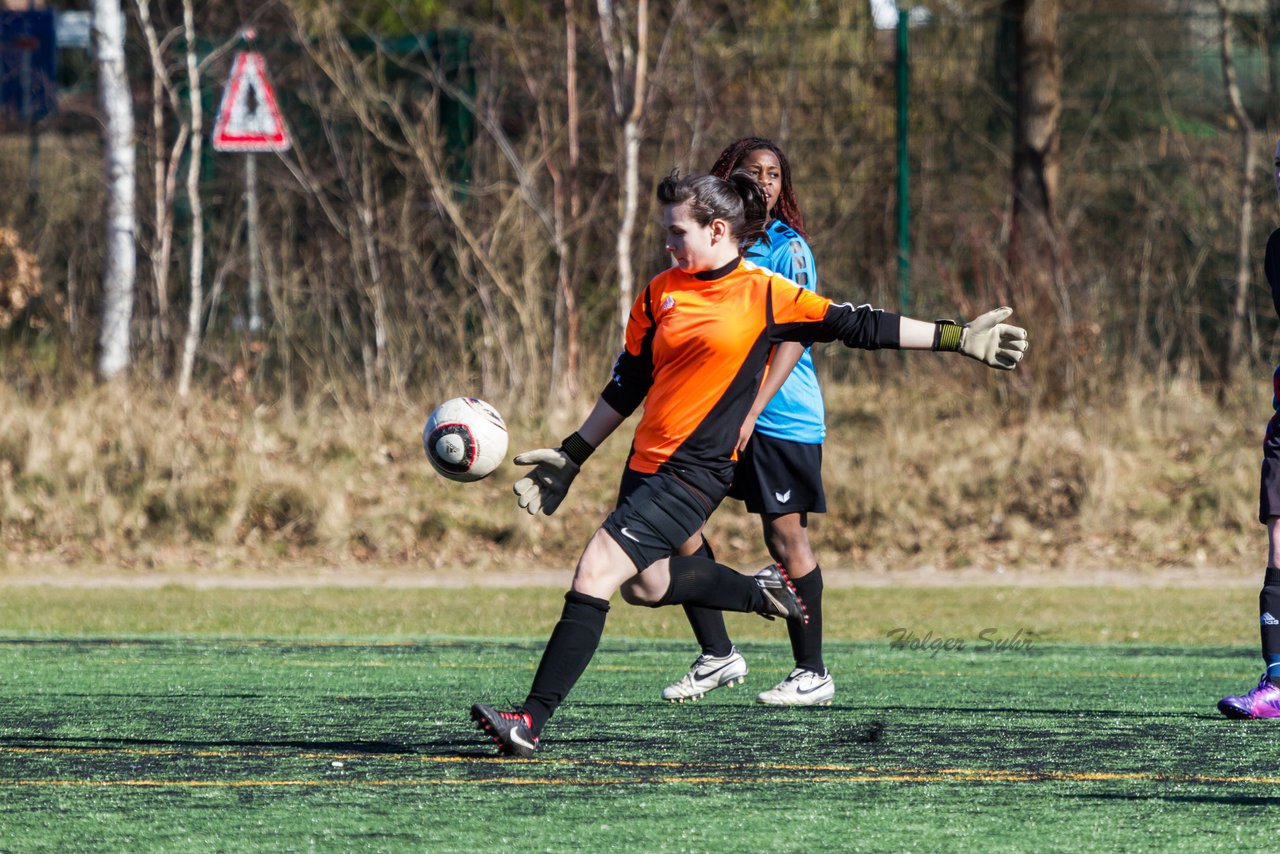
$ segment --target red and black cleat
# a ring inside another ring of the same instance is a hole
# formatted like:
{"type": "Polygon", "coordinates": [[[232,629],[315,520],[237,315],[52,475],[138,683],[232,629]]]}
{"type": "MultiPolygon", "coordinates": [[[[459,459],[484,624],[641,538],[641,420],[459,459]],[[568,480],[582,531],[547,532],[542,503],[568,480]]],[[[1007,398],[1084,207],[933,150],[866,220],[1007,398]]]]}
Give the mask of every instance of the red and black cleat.
{"type": "Polygon", "coordinates": [[[805,624],[809,621],[806,609],[787,573],[780,565],[775,563],[761,570],[754,576],[757,584],[761,591],[765,606],[759,613],[769,619],[780,617],[789,620],[798,620],[805,624]]]}
{"type": "Polygon", "coordinates": [[[532,721],[529,713],[500,711],[484,704],[476,704],[471,707],[470,715],[472,719],[493,741],[499,745],[501,754],[528,758],[534,754],[538,746],[538,737],[532,734],[532,721]]]}

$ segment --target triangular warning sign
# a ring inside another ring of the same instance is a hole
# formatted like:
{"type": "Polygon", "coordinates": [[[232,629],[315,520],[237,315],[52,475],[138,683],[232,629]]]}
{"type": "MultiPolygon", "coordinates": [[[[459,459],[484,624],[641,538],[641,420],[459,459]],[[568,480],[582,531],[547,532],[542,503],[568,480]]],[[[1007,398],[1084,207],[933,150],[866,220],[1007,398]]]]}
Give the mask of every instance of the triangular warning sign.
{"type": "Polygon", "coordinates": [[[275,93],[266,78],[265,64],[261,55],[253,50],[237,53],[221,100],[212,139],[213,149],[221,151],[258,152],[284,151],[290,147],[290,140],[277,104],[275,93]]]}

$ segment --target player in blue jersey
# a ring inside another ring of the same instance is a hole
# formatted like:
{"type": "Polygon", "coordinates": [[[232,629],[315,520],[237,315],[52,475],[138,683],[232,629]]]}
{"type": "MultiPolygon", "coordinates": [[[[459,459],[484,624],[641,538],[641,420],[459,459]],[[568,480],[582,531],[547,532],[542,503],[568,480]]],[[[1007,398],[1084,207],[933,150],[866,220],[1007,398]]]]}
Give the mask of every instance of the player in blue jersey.
{"type": "MultiPolygon", "coordinates": [[[[1276,411],[1270,420],[1265,433],[1261,472],[1259,521],[1267,526],[1269,543],[1268,562],[1259,599],[1261,642],[1265,671],[1257,686],[1243,695],[1224,697],[1217,706],[1225,716],[1236,718],[1280,718],[1280,365],[1273,374],[1273,407],[1276,411]]],[[[1264,268],[1271,290],[1275,309],[1280,316],[1280,228],[1269,236],[1265,251],[1264,268]]],[[[1273,176],[1277,194],[1280,199],[1280,143],[1277,143],[1273,167],[1273,176]]]]}
{"type": "MultiPolygon", "coordinates": [[[[807,535],[808,514],[826,512],[821,472],[822,444],[825,437],[824,404],[809,350],[803,344],[788,342],[777,346],[751,412],[740,430],[739,460],[729,495],[744,501],[747,511],[761,516],[764,538],[770,555],[790,576],[809,613],[809,623],[787,622],[796,668],[774,688],[757,695],[758,702],[771,705],[829,705],[836,689],[822,659],[821,571],[807,535]]],[[[792,185],[790,165],[783,151],[769,139],[747,136],[726,147],[710,171],[721,179],[740,168],[754,176],[765,192],[769,217],[765,236],[747,248],[745,258],[814,292],[818,289],[816,268],[792,185]]],[[[697,699],[716,687],[741,684],[749,668],[731,641],[721,612],[686,604],[685,611],[702,650],[687,674],[661,691],[664,699],[674,702],[697,699]]],[[[700,532],[681,548],[680,554],[714,557],[710,546],[700,532]]]]}

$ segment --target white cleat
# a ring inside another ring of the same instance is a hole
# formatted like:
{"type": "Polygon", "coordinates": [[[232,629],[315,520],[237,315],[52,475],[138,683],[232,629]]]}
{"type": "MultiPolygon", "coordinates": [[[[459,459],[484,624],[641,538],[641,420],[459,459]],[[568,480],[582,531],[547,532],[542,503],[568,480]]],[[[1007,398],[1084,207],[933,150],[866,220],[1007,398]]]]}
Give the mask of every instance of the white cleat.
{"type": "Polygon", "coordinates": [[[670,702],[696,701],[715,688],[736,686],[743,682],[748,672],[747,664],[735,646],[727,656],[719,658],[704,654],[697,658],[688,672],[679,680],[663,689],[661,693],[662,698],[670,702]]]}
{"type": "Polygon", "coordinates": [[[830,705],[835,692],[834,681],[828,671],[818,674],[808,670],[796,668],[781,682],[772,689],[758,694],[757,703],[778,706],[797,706],[830,705]]]}

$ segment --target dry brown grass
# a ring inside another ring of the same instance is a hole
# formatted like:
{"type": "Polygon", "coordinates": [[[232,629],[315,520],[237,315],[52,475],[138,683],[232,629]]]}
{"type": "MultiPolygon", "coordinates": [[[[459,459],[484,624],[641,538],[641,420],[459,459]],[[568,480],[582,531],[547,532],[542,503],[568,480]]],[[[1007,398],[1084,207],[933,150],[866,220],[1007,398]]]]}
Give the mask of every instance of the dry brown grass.
{"type": "MultiPolygon", "coordinates": [[[[46,560],[119,569],[260,569],[299,564],[433,572],[569,565],[610,507],[628,445],[628,425],[593,458],[560,514],[535,520],[517,511],[509,489],[518,472],[509,464],[480,484],[460,485],[436,477],[422,456],[419,432],[427,407],[395,402],[362,412],[328,406],[250,406],[203,398],[185,405],[149,390],[101,387],[67,399],[33,401],[0,387],[0,539],[9,571],[46,560]]],[[[916,376],[913,388],[828,385],[829,426],[825,471],[830,509],[811,529],[825,566],[871,570],[991,568],[1030,571],[1189,567],[1259,567],[1266,540],[1254,521],[1259,441],[1268,410],[1263,383],[1224,410],[1189,381],[1158,388],[1131,386],[1108,405],[1072,412],[1042,410],[1019,402],[997,407],[994,389],[971,395],[944,381],[916,376]]],[[[710,535],[721,556],[746,567],[765,558],[756,520],[729,501],[710,523],[710,535]]],[[[512,452],[544,444],[573,428],[535,426],[512,412],[512,452]]]]}
{"type": "Polygon", "coordinates": [[[24,246],[17,230],[4,225],[0,230],[0,330],[7,329],[33,299],[39,295],[43,288],[43,275],[36,257],[24,246]]]}

